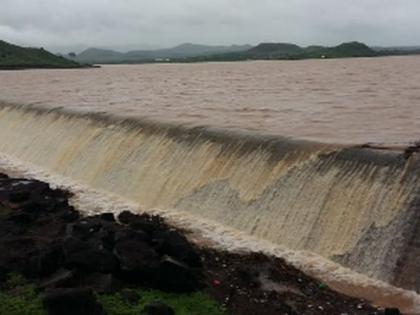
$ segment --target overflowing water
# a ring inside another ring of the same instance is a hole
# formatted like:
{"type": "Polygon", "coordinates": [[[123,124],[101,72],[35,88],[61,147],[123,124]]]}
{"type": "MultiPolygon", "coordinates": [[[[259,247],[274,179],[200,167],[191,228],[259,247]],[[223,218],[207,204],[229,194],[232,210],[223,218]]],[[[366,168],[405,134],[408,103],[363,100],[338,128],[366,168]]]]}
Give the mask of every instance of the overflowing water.
{"type": "Polygon", "coordinates": [[[58,187],[69,190],[74,194],[70,201],[75,207],[88,215],[92,215],[103,212],[112,212],[117,214],[123,211],[129,211],[137,213],[145,212],[162,216],[172,224],[188,231],[187,237],[193,242],[199,245],[210,246],[226,250],[239,252],[248,251],[260,251],[268,255],[273,255],[284,259],[295,267],[327,284],[333,289],[348,295],[365,299],[383,307],[397,307],[407,315],[420,315],[420,296],[413,291],[404,290],[365,276],[342,266],[311,252],[292,250],[279,245],[256,238],[235,229],[230,228],[213,221],[205,220],[181,211],[167,211],[160,209],[151,209],[145,210],[136,203],[109,192],[98,190],[63,177],[51,174],[48,170],[44,170],[30,163],[23,163],[4,154],[0,154],[0,170],[15,176],[20,176],[42,180],[48,182],[54,187],[58,187]]]}
{"type": "Polygon", "coordinates": [[[120,209],[103,196],[116,196],[118,202],[134,209],[156,209],[179,222],[185,222],[222,244],[233,243],[232,247],[260,248],[288,259],[298,266],[348,293],[365,296],[379,302],[388,301],[414,312],[420,312],[418,295],[389,287],[384,282],[407,289],[420,291],[420,283],[417,277],[420,245],[417,241],[419,228],[420,156],[416,153],[408,155],[397,149],[378,150],[350,144],[370,141],[404,143],[415,139],[418,126],[416,100],[420,94],[414,87],[420,58],[416,57],[287,62],[261,62],[214,64],[174,65],[108,66],[101,69],[0,72],[0,121],[0,150],[5,168],[15,164],[31,170],[42,170],[43,178],[51,182],[67,183],[70,188],[84,187],[79,195],[81,206],[102,211],[120,209]],[[82,193],[89,190],[101,192],[85,198],[82,193]],[[353,270],[348,271],[327,260],[334,261],[353,270]],[[355,275],[354,270],[376,280],[355,275]],[[279,134],[308,139],[296,140],[279,134]],[[369,85],[369,93],[360,90],[369,85]],[[300,251],[316,253],[302,255],[300,251]]]}

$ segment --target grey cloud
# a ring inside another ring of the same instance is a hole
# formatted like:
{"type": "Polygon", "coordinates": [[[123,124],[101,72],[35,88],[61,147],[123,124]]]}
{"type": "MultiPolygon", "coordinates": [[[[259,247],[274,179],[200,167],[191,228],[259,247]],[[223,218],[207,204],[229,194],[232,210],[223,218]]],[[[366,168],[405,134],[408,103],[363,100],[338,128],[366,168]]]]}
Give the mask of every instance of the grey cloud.
{"type": "Polygon", "coordinates": [[[327,0],[182,0],[1,0],[0,19],[0,38],[21,44],[50,47],[80,45],[113,47],[125,45],[138,46],[168,46],[183,42],[193,42],[213,44],[254,43],[265,41],[282,41],[295,42],[303,45],[319,43],[324,44],[335,44],[343,41],[354,40],[364,41],[372,45],[409,45],[420,44],[420,24],[417,19],[420,14],[420,0],[355,0],[349,1],[327,0]]]}

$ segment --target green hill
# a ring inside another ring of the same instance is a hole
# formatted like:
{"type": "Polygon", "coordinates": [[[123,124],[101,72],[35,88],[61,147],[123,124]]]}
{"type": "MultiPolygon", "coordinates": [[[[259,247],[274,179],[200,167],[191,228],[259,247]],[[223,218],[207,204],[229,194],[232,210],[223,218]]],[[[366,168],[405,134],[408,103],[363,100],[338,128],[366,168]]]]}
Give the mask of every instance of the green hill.
{"type": "Polygon", "coordinates": [[[363,57],[372,57],[380,55],[377,52],[366,45],[358,42],[348,42],[332,47],[317,46],[301,47],[297,45],[288,43],[262,43],[246,51],[205,56],[190,58],[180,61],[221,61],[250,60],[285,60],[290,59],[295,60],[304,59],[327,58],[340,58],[363,57]]]}
{"type": "Polygon", "coordinates": [[[124,54],[110,50],[106,49],[90,48],[71,58],[74,60],[83,63],[94,63],[98,64],[103,63],[118,63],[124,58],[124,54]]]}
{"type": "Polygon", "coordinates": [[[295,44],[289,43],[262,43],[253,47],[248,45],[216,46],[211,46],[192,44],[183,44],[172,48],[153,50],[140,50],[123,53],[105,49],[91,48],[69,58],[80,63],[92,63],[105,64],[162,62],[184,62],[217,61],[261,60],[282,60],[293,59],[291,60],[318,58],[339,58],[362,57],[371,57],[381,55],[376,51],[361,42],[349,42],[332,47],[328,47],[316,45],[305,47],[301,47],[295,44]]]}
{"type": "Polygon", "coordinates": [[[42,48],[26,48],[11,44],[4,41],[0,40],[0,69],[14,69],[37,68],[72,68],[83,67],[78,63],[55,55],[42,48]]]}
{"type": "Polygon", "coordinates": [[[204,45],[186,43],[171,48],[152,50],[136,50],[123,53],[107,49],[90,48],[71,58],[76,61],[84,63],[95,63],[99,64],[104,63],[137,63],[152,62],[159,58],[159,60],[166,59],[175,59],[202,56],[207,56],[217,54],[244,51],[252,47],[248,45],[216,46],[204,45]]]}
{"type": "Polygon", "coordinates": [[[373,57],[379,55],[373,49],[362,43],[358,42],[351,42],[347,43],[344,43],[334,47],[318,47],[314,48],[314,46],[306,48],[303,57],[310,58],[338,58],[361,57],[373,57]]]}
{"type": "Polygon", "coordinates": [[[262,43],[246,51],[245,54],[251,56],[255,57],[270,58],[286,58],[289,56],[297,55],[303,53],[304,49],[295,44],[285,43],[262,43]]]}

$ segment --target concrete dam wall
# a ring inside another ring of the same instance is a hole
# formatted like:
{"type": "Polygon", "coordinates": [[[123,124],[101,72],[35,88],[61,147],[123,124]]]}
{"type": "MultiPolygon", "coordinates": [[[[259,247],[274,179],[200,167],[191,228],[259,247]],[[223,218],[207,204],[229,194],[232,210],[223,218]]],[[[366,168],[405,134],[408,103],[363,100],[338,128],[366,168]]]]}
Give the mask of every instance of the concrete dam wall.
{"type": "Polygon", "coordinates": [[[139,203],[146,209],[157,208],[175,211],[181,210],[245,232],[251,235],[298,250],[309,250],[369,276],[405,288],[420,291],[420,280],[416,275],[420,269],[419,220],[420,159],[417,153],[408,156],[397,150],[379,150],[300,141],[274,136],[201,128],[190,128],[136,119],[126,119],[99,114],[85,114],[60,110],[49,110],[35,107],[1,104],[0,109],[0,152],[92,187],[111,192],[139,203]]]}

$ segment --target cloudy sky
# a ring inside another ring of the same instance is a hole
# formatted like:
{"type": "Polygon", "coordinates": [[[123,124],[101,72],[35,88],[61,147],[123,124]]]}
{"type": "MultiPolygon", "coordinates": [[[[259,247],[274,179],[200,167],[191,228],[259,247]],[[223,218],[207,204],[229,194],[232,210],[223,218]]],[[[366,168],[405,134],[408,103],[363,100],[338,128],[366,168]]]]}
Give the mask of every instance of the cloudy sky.
{"type": "Polygon", "coordinates": [[[331,45],[346,41],[357,40],[373,45],[420,45],[420,0],[172,0],[0,0],[0,38],[19,44],[45,47],[53,50],[72,49],[89,46],[109,47],[123,49],[172,46],[184,42],[191,42],[207,44],[252,44],[269,41],[282,42],[294,42],[302,45],[319,44],[331,45]]]}

